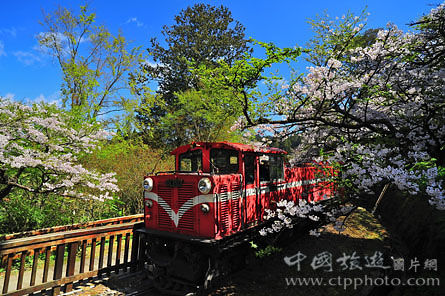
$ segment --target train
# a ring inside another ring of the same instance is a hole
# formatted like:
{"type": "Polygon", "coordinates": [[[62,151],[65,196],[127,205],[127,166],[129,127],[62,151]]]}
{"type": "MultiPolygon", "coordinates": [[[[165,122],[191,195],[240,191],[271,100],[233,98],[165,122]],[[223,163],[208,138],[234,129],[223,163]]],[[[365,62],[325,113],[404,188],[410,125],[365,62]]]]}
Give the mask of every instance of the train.
{"type": "Polygon", "coordinates": [[[265,209],[275,209],[277,202],[284,199],[296,201],[301,198],[314,203],[329,199],[335,195],[336,190],[330,179],[322,177],[330,170],[321,169],[319,165],[308,164],[296,167],[289,166],[285,161],[286,151],[276,148],[227,142],[196,142],[176,148],[170,153],[175,156],[175,170],[160,172],[143,178],[144,218],[144,227],[138,231],[146,243],[145,251],[154,285],[161,292],[172,295],[184,295],[188,291],[204,291],[210,288],[217,279],[226,275],[243,262],[246,255],[246,244],[257,237],[260,229],[265,226],[265,209]]]}

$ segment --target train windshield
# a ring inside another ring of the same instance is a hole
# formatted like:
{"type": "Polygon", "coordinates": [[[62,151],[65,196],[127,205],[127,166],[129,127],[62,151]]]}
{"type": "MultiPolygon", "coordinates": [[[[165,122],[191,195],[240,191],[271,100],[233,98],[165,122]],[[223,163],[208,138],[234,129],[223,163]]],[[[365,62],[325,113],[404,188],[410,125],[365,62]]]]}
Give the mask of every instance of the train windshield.
{"type": "Polygon", "coordinates": [[[179,155],[179,171],[196,172],[202,170],[202,150],[198,149],[199,150],[190,151],[179,155]]]}

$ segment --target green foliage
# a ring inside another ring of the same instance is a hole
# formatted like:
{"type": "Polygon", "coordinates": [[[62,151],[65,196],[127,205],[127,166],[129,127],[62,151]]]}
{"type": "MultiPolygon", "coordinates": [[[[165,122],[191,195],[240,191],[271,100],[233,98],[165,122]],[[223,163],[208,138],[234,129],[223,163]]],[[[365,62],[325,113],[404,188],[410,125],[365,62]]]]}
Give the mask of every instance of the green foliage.
{"type": "MultiPolygon", "coordinates": [[[[197,111],[201,113],[201,108],[196,109],[183,104],[184,98],[177,95],[183,92],[183,96],[197,97],[191,94],[192,90],[200,91],[202,87],[200,79],[188,69],[204,65],[209,68],[219,67],[219,61],[223,60],[229,65],[241,57],[244,52],[249,51],[248,42],[244,36],[244,28],[239,22],[234,21],[229,10],[224,6],[216,7],[206,4],[196,4],[181,11],[175,18],[175,23],[171,26],[164,26],[162,33],[165,37],[166,47],[161,46],[155,38],[151,40],[152,46],[147,50],[155,63],[143,63],[139,72],[132,75],[132,84],[136,93],[142,96],[143,105],[138,111],[138,119],[145,134],[145,142],[156,148],[167,146],[171,148],[193,141],[196,134],[202,134],[202,130],[208,130],[216,125],[208,117],[202,118],[196,115],[188,116],[184,114],[183,108],[187,108],[192,112],[197,111]],[[155,96],[151,94],[147,84],[154,80],[158,82],[159,88],[155,96]],[[173,122],[176,118],[177,122],[173,122]]],[[[213,100],[219,100],[216,96],[213,100]]],[[[194,101],[196,107],[197,100],[194,101]]]]}
{"type": "Polygon", "coordinates": [[[112,199],[108,199],[104,201],[105,207],[108,210],[103,214],[103,218],[110,218],[118,216],[124,216],[125,214],[124,215],[125,202],[121,200],[120,199],[119,197],[115,196],[114,195],[112,199]]]}
{"type": "Polygon", "coordinates": [[[282,252],[282,248],[276,247],[272,245],[267,245],[267,246],[263,248],[261,247],[253,241],[250,241],[250,247],[255,250],[255,256],[260,259],[270,256],[274,254],[282,252]]]}
{"type": "Polygon", "coordinates": [[[261,81],[270,86],[274,86],[277,82],[282,80],[281,76],[273,75],[266,75],[266,70],[277,64],[284,63],[290,64],[291,62],[296,61],[303,51],[299,48],[280,48],[272,43],[267,43],[251,40],[254,44],[258,45],[265,51],[266,57],[262,58],[255,57],[250,53],[245,53],[242,59],[235,61],[232,65],[224,61],[219,61],[219,66],[215,69],[202,64],[192,71],[199,77],[202,83],[206,88],[211,89],[223,90],[227,92],[231,92],[234,99],[231,101],[236,102],[236,108],[240,110],[246,119],[248,125],[252,126],[255,123],[262,123],[260,119],[265,117],[271,109],[271,105],[265,103],[264,97],[269,96],[260,91],[258,86],[261,81]]]}
{"type": "Polygon", "coordinates": [[[91,154],[82,159],[83,166],[94,168],[103,171],[112,171],[116,173],[117,183],[120,190],[113,199],[105,202],[104,207],[105,212],[101,215],[105,218],[139,213],[143,210],[142,188],[142,182],[145,175],[154,173],[156,171],[165,171],[174,169],[174,159],[169,155],[164,154],[162,150],[154,150],[150,148],[139,139],[131,139],[127,140],[117,137],[106,143],[91,154]]]}
{"type": "Polygon", "coordinates": [[[11,233],[56,226],[89,221],[98,218],[102,218],[101,211],[103,205],[99,202],[79,200],[72,200],[54,195],[33,195],[20,192],[10,195],[0,202],[0,233],[11,233]],[[95,215],[91,218],[90,214],[94,211],[95,215]]]}
{"type": "MultiPolygon", "coordinates": [[[[113,114],[124,114],[124,120],[132,122],[134,108],[139,104],[135,98],[131,98],[123,91],[128,87],[126,74],[136,67],[143,59],[140,47],[129,48],[129,43],[120,32],[114,37],[104,25],[96,25],[96,15],[90,12],[88,6],[80,6],[80,13],[76,15],[73,11],[60,7],[51,14],[45,14],[42,24],[47,32],[38,35],[38,41],[42,47],[48,49],[58,62],[62,71],[63,81],[61,88],[63,103],[71,109],[76,114],[83,116],[88,120],[96,120],[99,116],[119,111],[113,114]]],[[[123,121],[116,115],[114,119],[114,123],[123,121]]]]}
{"type": "Polygon", "coordinates": [[[166,130],[175,131],[182,129],[188,130],[187,137],[189,141],[212,141],[225,140],[238,141],[240,136],[229,129],[241,114],[240,111],[241,107],[239,101],[234,97],[230,91],[219,89],[212,89],[204,86],[199,90],[189,90],[175,94],[177,98],[178,109],[165,115],[157,124],[158,128],[162,128],[166,130]]]}
{"type": "Polygon", "coordinates": [[[260,249],[254,253],[257,258],[263,259],[262,258],[268,257],[274,254],[280,253],[282,252],[282,248],[276,247],[271,245],[267,245],[265,248],[260,249]]]}
{"type": "Polygon", "coordinates": [[[126,208],[124,202],[119,199],[120,197],[116,196],[111,199],[104,202],[88,200],[69,199],[54,195],[28,195],[21,193],[16,193],[0,201],[0,234],[20,232],[62,225],[67,225],[121,216],[123,215],[126,208]]]}

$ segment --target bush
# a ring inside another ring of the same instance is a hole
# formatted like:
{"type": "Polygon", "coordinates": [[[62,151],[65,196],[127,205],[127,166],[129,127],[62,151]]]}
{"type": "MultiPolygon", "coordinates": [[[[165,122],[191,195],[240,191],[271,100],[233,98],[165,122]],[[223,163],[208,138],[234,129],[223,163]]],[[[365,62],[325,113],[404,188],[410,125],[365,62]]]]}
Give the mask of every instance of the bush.
{"type": "Polygon", "coordinates": [[[112,171],[116,173],[117,183],[120,189],[115,198],[105,202],[110,206],[116,210],[112,213],[118,211],[120,215],[129,215],[139,213],[143,211],[142,186],[143,177],[156,171],[174,170],[174,157],[165,155],[163,152],[150,148],[137,139],[125,140],[116,138],[91,154],[85,157],[82,161],[87,168],[93,168],[102,171],[112,171]]]}

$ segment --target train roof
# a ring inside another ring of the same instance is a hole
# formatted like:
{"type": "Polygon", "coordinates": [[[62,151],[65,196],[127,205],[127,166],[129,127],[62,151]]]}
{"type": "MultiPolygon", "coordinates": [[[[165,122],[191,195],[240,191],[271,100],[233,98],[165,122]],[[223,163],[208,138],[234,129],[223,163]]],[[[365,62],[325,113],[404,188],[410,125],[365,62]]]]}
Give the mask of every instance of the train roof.
{"type": "Polygon", "coordinates": [[[287,154],[286,151],[278,148],[268,147],[253,145],[234,143],[223,141],[225,142],[194,142],[190,144],[181,146],[172,151],[171,154],[174,155],[180,154],[188,151],[196,147],[204,147],[205,149],[214,148],[219,148],[232,149],[241,151],[245,152],[264,153],[287,154]]]}

